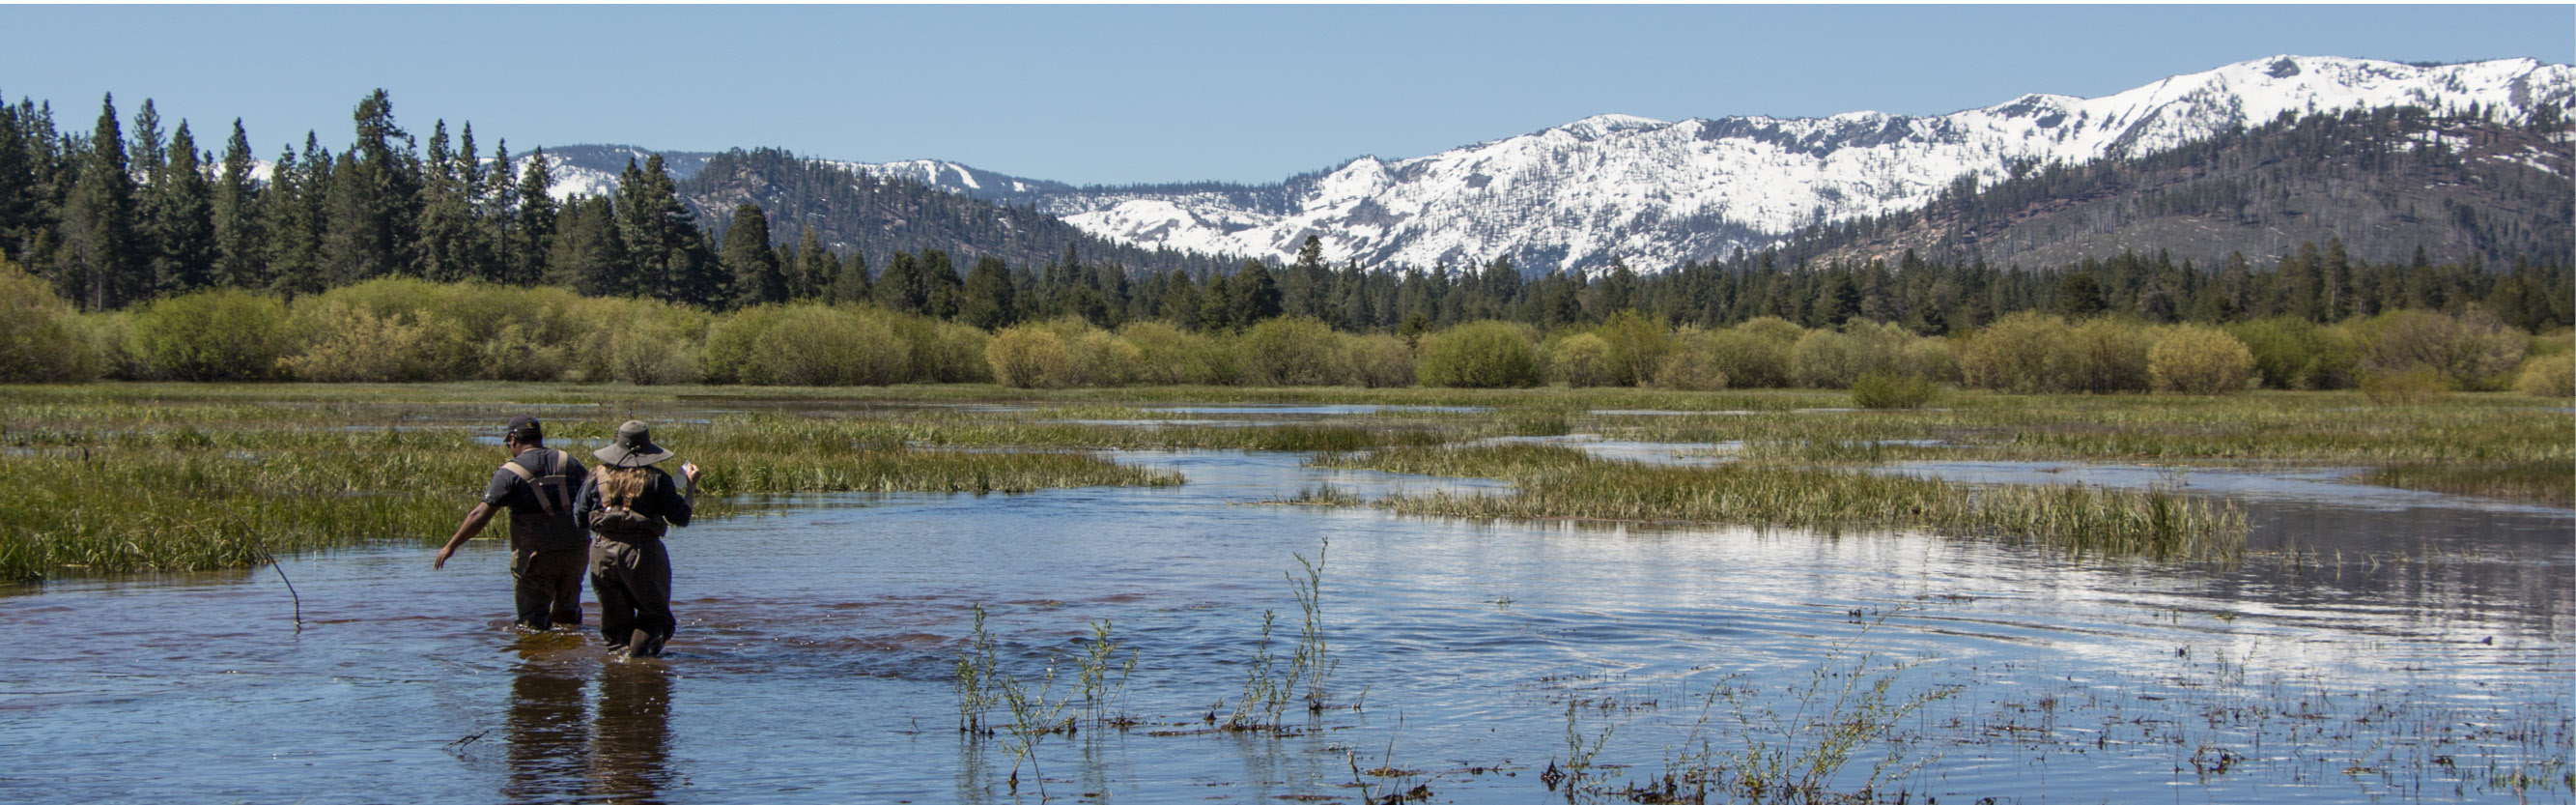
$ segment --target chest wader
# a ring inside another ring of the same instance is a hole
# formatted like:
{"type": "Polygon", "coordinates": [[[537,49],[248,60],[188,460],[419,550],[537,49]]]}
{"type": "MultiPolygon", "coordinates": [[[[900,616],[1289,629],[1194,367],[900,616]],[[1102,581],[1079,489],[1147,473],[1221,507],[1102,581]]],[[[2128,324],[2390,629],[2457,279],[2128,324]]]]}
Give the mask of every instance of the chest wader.
{"type": "Polygon", "coordinates": [[[611,653],[640,657],[659,656],[662,646],[676,631],[676,620],[670,609],[671,567],[662,538],[669,526],[658,517],[637,512],[626,506],[606,506],[593,513],[589,525],[598,537],[591,542],[589,557],[590,584],[601,605],[600,632],[611,653]]]}
{"type": "Polygon", "coordinates": [[[564,472],[569,459],[562,450],[543,450],[542,465],[533,469],[514,458],[501,466],[524,481],[541,509],[536,512],[511,511],[513,575],[517,625],[527,629],[543,632],[558,624],[576,627],[583,621],[579,601],[585,557],[583,539],[573,516],[573,490],[564,472]]]}

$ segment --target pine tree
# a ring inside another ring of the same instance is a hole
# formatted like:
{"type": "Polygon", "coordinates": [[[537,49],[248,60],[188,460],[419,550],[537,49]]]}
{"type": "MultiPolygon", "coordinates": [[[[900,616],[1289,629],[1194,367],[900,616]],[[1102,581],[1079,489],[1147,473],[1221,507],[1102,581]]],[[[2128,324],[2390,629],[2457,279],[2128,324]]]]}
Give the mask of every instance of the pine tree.
{"type": "Polygon", "coordinates": [[[725,299],[725,278],[695,221],[694,215],[680,200],[659,153],[650,155],[640,169],[631,161],[621,177],[616,206],[628,254],[642,275],[638,285],[649,296],[668,302],[713,305],[725,299]]]}
{"type": "Polygon", "coordinates": [[[958,320],[970,325],[990,331],[1016,324],[1015,289],[1006,263],[1000,257],[986,256],[978,260],[965,279],[958,320]]]}
{"type": "Polygon", "coordinates": [[[110,93],[103,101],[101,113],[79,169],[77,182],[66,200],[61,223],[56,275],[59,285],[91,311],[110,310],[141,298],[149,285],[149,270],[140,257],[135,230],[135,189],[126,156],[124,140],[110,93]]]}
{"type": "Polygon", "coordinates": [[[957,314],[963,291],[962,281],[946,251],[935,249],[924,249],[919,268],[927,289],[927,295],[923,312],[941,320],[953,320],[957,314]]]}
{"type": "Polygon", "coordinates": [[[237,117],[226,144],[219,175],[213,187],[212,213],[215,247],[213,282],[224,287],[257,289],[268,286],[262,229],[259,213],[261,189],[250,177],[254,164],[245,130],[237,117]]]}
{"type": "Polygon", "coordinates": [[[651,293],[628,248],[615,204],[609,197],[575,197],[559,214],[546,262],[546,283],[567,286],[586,296],[641,297],[651,293]]]}
{"type": "Polygon", "coordinates": [[[833,281],[840,271],[838,259],[832,252],[821,245],[812,226],[802,226],[796,252],[797,258],[795,269],[792,273],[791,296],[798,299],[806,299],[826,297],[833,281]]]}
{"type": "Polygon", "coordinates": [[[149,260],[158,292],[173,296],[213,285],[216,252],[213,189],[204,172],[189,125],[182,120],[171,139],[166,156],[148,194],[145,222],[152,250],[149,260]]]}
{"type": "Polygon", "coordinates": [[[1267,267],[1257,260],[1248,260],[1229,282],[1230,310],[1228,316],[1232,327],[1246,327],[1281,314],[1280,292],[1267,267]]]}
{"type": "Polygon", "coordinates": [[[388,94],[380,88],[361,101],[353,114],[355,140],[332,167],[320,268],[323,279],[336,286],[387,275],[416,272],[420,266],[415,257],[422,205],[420,161],[412,149],[413,139],[396,124],[388,94]]]}
{"type": "Polygon", "coordinates": [[[757,204],[743,203],[738,205],[724,236],[721,262],[731,281],[734,306],[742,307],[785,302],[789,297],[788,283],[777,256],[770,244],[770,233],[765,214],[757,204]]]}
{"type": "Polygon", "coordinates": [[[883,274],[875,280],[873,289],[874,297],[880,306],[896,312],[917,314],[925,312],[929,303],[930,289],[913,255],[907,252],[897,251],[892,256],[883,274]]]}
{"type": "Polygon", "coordinates": [[[435,124],[423,165],[423,199],[416,228],[418,239],[411,251],[416,258],[412,273],[436,282],[455,282],[473,276],[466,261],[466,239],[473,224],[465,180],[457,171],[444,119],[435,124]]]}
{"type": "Polygon", "coordinates": [[[1323,318],[1327,312],[1326,295],[1331,283],[1331,274],[1325,265],[1319,237],[1310,233],[1302,244],[1293,263],[1280,281],[1283,314],[1323,318]]]}
{"type": "Polygon", "coordinates": [[[1198,318],[1199,328],[1203,331],[1213,333],[1231,330],[1241,325],[1236,316],[1236,301],[1228,279],[1221,275],[1213,275],[1208,278],[1200,297],[1198,318]]]}
{"type": "Polygon", "coordinates": [[[847,258],[839,261],[840,267],[831,284],[830,299],[837,303],[857,303],[873,299],[869,266],[864,253],[854,250],[847,258]]]}
{"type": "Polygon", "coordinates": [[[1202,328],[1201,313],[1203,302],[1200,291],[1186,271],[1170,272],[1164,288],[1157,316],[1175,326],[1188,330],[1196,331],[1202,328]]]}
{"type": "Polygon", "coordinates": [[[37,148],[44,147],[33,141],[32,120],[19,109],[0,102],[0,257],[16,256],[21,261],[33,262],[27,251],[37,230],[46,224],[38,216],[40,200],[45,196],[37,174],[37,148]]]}
{"type": "Polygon", "coordinates": [[[512,195],[516,203],[512,213],[514,242],[508,252],[516,257],[504,271],[517,282],[532,283],[554,274],[550,263],[559,227],[558,220],[563,210],[551,194],[551,167],[541,146],[532,153],[512,195]]]}

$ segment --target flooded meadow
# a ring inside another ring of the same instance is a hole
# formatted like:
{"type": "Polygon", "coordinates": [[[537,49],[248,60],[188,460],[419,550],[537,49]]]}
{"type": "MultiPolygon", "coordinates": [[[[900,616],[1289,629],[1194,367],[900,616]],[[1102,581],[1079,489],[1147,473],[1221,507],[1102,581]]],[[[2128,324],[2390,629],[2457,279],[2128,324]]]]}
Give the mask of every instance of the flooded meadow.
{"type": "MultiPolygon", "coordinates": [[[[993,485],[1004,469],[975,465],[939,491],[898,491],[790,465],[732,475],[725,513],[670,534],[679,630],[661,661],[608,659],[594,633],[513,634],[503,540],[479,539],[441,571],[429,563],[452,518],[404,538],[279,552],[274,565],[120,575],[67,573],[0,592],[0,800],[15,802],[1570,802],[1885,801],[1962,803],[2576,801],[2576,511],[2551,505],[2360,485],[2332,462],[2176,465],[1984,455],[1923,440],[1860,471],[1970,485],[2149,490],[2227,508],[2241,518],[2241,547],[2220,556],[2162,559],[1936,529],[1421,516],[1374,504],[1395,499],[1512,494],[1514,481],[1346,468],[1348,454],[1440,443],[1568,446],[1597,461],[1695,469],[1753,460],[1731,423],[1779,416],[1854,422],[1877,415],[1786,400],[1770,410],[1647,411],[1615,406],[1528,413],[1455,400],[1109,404],[914,401],[892,406],[689,398],[548,411],[599,430],[633,414],[672,423],[791,420],[727,450],[835,435],[816,429],[904,412],[887,430],[917,452],[1074,454],[1115,465],[1104,480],[993,485]]],[[[487,438],[517,401],[395,406],[378,416],[501,458],[487,438]]],[[[481,477],[418,478],[463,514],[481,477]]],[[[663,443],[693,461],[690,427],[674,426],[663,443]]],[[[38,438],[12,450],[67,450],[38,438]]]]}

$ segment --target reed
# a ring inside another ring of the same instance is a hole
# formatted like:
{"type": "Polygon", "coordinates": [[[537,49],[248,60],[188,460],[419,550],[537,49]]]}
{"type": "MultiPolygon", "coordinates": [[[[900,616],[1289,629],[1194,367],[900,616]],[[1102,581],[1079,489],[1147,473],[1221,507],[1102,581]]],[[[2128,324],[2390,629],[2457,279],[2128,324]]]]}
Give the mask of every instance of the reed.
{"type": "Polygon", "coordinates": [[[2086,487],[2033,487],[1966,485],[1915,477],[1750,463],[1702,467],[1663,467],[1592,459],[1565,448],[1524,446],[1386,452],[1338,459],[1344,466],[1404,472],[1508,478],[1516,486],[1510,495],[1441,492],[1381,499],[1375,505],[1405,514],[1529,520],[1560,519],[1668,523],[1726,523],[1836,530],[1861,528],[1924,529],[1953,535],[2035,540],[2079,554],[2098,553],[2168,559],[2229,559],[2241,554],[2247,527],[2243,513],[2233,506],[2155,492],[2129,492],[2086,487]]]}
{"type": "MultiPolygon", "coordinates": [[[[0,503],[0,579],[25,582],[59,576],[206,570],[260,565],[269,556],[388,541],[431,541],[453,526],[504,457],[486,438],[497,422],[534,404],[485,400],[479,387],[451,397],[402,387],[370,393],[338,387],[326,395],[235,396],[233,387],[183,387],[206,395],[175,400],[120,387],[87,387],[78,392],[10,389],[0,397],[0,481],[13,490],[0,503]]],[[[656,436],[703,466],[701,515],[720,518],[735,512],[738,496],[824,492],[1016,492],[1089,485],[1171,485],[1183,481],[1177,474],[1122,465],[1101,456],[1060,450],[986,451],[915,446],[903,424],[730,414],[708,422],[665,424],[656,436]]],[[[580,407],[550,422],[550,445],[575,451],[606,440],[615,421],[643,412],[614,410],[630,402],[580,407]]]]}

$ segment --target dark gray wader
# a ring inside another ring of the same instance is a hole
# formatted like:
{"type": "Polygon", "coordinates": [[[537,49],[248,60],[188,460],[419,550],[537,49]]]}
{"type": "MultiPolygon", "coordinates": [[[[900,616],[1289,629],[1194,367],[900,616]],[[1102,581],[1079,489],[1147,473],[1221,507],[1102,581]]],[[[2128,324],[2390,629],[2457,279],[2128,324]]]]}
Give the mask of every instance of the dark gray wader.
{"type": "Polygon", "coordinates": [[[640,657],[659,656],[664,643],[676,632],[676,620],[670,608],[672,572],[667,551],[656,527],[649,532],[602,533],[591,542],[588,556],[590,583],[601,604],[600,632],[610,651],[640,657]]]}
{"type": "Polygon", "coordinates": [[[541,507],[536,512],[511,511],[512,545],[512,571],[517,626],[542,632],[556,625],[579,626],[582,621],[580,594],[588,541],[573,517],[573,491],[564,472],[567,456],[556,450],[531,451],[521,455],[535,457],[535,468],[515,458],[502,466],[525,481],[541,507]]]}

